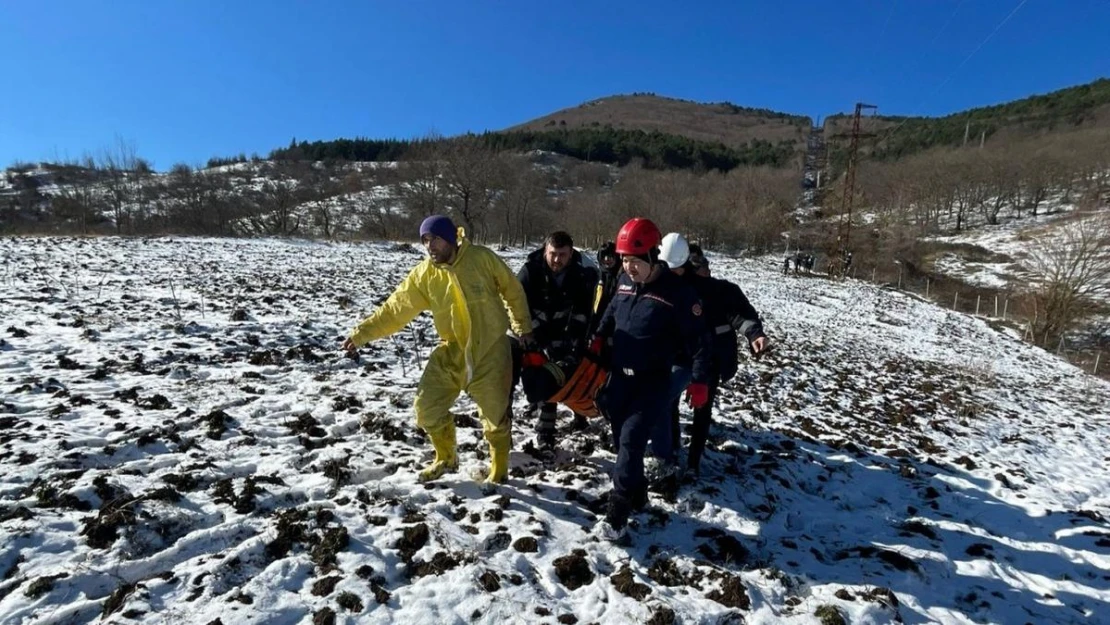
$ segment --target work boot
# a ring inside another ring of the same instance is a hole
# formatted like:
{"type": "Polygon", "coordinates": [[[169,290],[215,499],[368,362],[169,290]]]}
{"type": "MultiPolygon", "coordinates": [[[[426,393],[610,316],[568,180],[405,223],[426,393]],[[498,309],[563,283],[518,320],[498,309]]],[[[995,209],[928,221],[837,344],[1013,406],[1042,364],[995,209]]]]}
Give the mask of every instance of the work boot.
{"type": "Polygon", "coordinates": [[[628,537],[627,532],[627,524],[616,528],[608,519],[603,519],[594,526],[592,533],[598,539],[618,544],[627,541],[628,537]]]}
{"type": "MultiPolygon", "coordinates": [[[[608,503],[605,519],[610,525],[618,530],[622,529],[627,525],[628,519],[632,511],[633,502],[627,497],[613,492],[610,496],[608,503]]],[[[646,491],[643,498],[646,503],[646,491]]]]}
{"type": "Polygon", "coordinates": [[[542,452],[553,452],[556,445],[556,439],[555,432],[551,431],[541,431],[537,433],[535,447],[542,452]]]}
{"type": "Polygon", "coordinates": [[[581,414],[575,413],[573,419],[571,429],[574,431],[583,431],[587,430],[590,424],[588,418],[581,414]]]}
{"type": "Polygon", "coordinates": [[[490,454],[490,466],[482,481],[488,484],[498,484],[503,483],[507,480],[509,467],[509,459],[511,444],[511,430],[507,428],[499,432],[486,432],[486,437],[489,442],[490,454]]]}
{"type": "Polygon", "coordinates": [[[536,447],[542,451],[548,451],[553,450],[556,444],[556,406],[553,404],[543,404],[540,410],[537,425],[537,430],[536,447]]]}
{"type": "Polygon", "coordinates": [[[426,482],[438,479],[446,473],[455,471],[458,467],[458,460],[455,449],[456,445],[456,432],[453,420],[448,420],[446,424],[438,428],[425,430],[432,443],[435,453],[435,459],[431,464],[419,472],[418,477],[419,482],[426,482]]]}

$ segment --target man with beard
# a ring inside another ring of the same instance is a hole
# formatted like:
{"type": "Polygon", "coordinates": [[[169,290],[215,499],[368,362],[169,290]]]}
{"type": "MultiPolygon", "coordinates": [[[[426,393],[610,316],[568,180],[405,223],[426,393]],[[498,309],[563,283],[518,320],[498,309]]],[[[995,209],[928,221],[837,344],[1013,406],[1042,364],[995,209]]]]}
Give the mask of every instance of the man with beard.
{"type": "Polygon", "coordinates": [[[509,408],[512,374],[509,327],[526,342],[531,341],[531,323],[524,291],[509,267],[491,249],[469,243],[448,217],[437,215],[425,219],[420,228],[421,241],[428,254],[375,312],[360,324],[342,346],[347,351],[399,331],[420,313],[430,309],[441,341],[432,352],[417,389],[414,405],[417,425],[427,433],[435,451],[435,460],[418,474],[419,481],[430,481],[458,468],[455,423],[449,411],[459,393],[465,390],[476,403],[490,451],[490,468],[475,477],[491,484],[507,480],[511,439],[509,408]]]}
{"type": "MultiPolygon", "coordinates": [[[[597,271],[584,263],[581,253],[574,249],[572,237],[562,230],[548,236],[542,248],[532,252],[517,276],[524,290],[531,315],[533,332],[533,345],[523,345],[525,350],[543,353],[547,360],[558,366],[549,371],[573,371],[585,348],[591,320],[594,289],[598,281],[597,271]]],[[[539,407],[536,447],[545,452],[551,452],[555,446],[556,420],[557,408],[554,402],[542,402],[539,407]]],[[[580,425],[584,427],[584,417],[576,415],[580,425]]],[[[565,380],[556,380],[560,387],[565,380]]]]}

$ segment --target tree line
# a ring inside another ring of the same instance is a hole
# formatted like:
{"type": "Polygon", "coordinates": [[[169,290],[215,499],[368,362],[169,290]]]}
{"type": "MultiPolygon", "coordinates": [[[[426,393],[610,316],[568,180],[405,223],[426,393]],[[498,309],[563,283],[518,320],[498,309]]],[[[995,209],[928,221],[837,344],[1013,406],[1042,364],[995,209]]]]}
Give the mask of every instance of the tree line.
{"type": "MultiPolygon", "coordinates": [[[[869,116],[866,123],[874,129],[874,136],[863,140],[863,150],[877,160],[893,161],[938,147],[959,147],[966,143],[977,144],[998,134],[1042,135],[1049,131],[1066,134],[1082,126],[1097,125],[1102,109],[1110,103],[1110,79],[1103,78],[1090,83],[997,105],[975,108],[938,118],[893,116],[869,116]]],[[[846,161],[847,140],[830,147],[829,161],[840,170],[846,161]]],[[[846,130],[850,123],[850,115],[834,115],[825,120],[828,128],[846,130]]]]}
{"type": "MultiPolygon", "coordinates": [[[[741,147],[729,147],[720,142],[701,141],[663,132],[622,129],[599,125],[593,127],[536,131],[508,131],[473,134],[452,138],[433,137],[411,140],[389,139],[385,140],[360,138],[310,142],[293,140],[289,146],[271,151],[269,159],[280,161],[388,161],[407,160],[436,146],[429,144],[443,144],[443,149],[449,149],[452,142],[477,143],[490,150],[499,151],[509,150],[523,152],[534,150],[554,152],[586,161],[624,166],[636,160],[648,169],[688,169],[700,171],[716,170],[726,172],[741,166],[787,167],[794,164],[799,156],[794,145],[789,141],[772,142],[756,139],[741,147]]],[[[209,164],[222,164],[222,160],[213,160],[209,164]]]]}
{"type": "Polygon", "coordinates": [[[413,142],[402,161],[388,162],[234,160],[204,170],[179,164],[159,175],[134,154],[96,158],[7,172],[11,192],[0,195],[0,231],[10,234],[39,232],[138,235],[170,234],[228,236],[261,235],[412,240],[426,215],[449,214],[477,241],[518,245],[539,241],[553,229],[568,229],[585,245],[611,239],[627,217],[646,214],[666,227],[686,232],[711,245],[772,249],[797,196],[797,173],[768,167],[738,167],[726,172],[653,169],[637,159],[622,168],[597,162],[585,162],[555,153],[497,150],[478,135],[447,142],[435,140],[413,142]]]}

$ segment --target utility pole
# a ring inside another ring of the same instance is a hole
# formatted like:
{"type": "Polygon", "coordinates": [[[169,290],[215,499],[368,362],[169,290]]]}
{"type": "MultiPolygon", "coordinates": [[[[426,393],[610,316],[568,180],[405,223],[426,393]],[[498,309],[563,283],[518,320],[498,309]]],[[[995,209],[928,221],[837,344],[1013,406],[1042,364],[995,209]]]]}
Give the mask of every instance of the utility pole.
{"type": "Polygon", "coordinates": [[[861,132],[861,117],[863,109],[877,109],[878,106],[857,102],[855,108],[846,171],[844,192],[842,198],[842,217],[840,230],[838,234],[839,244],[839,252],[842,257],[850,250],[850,242],[854,196],[854,185],[856,170],[856,165],[859,141],[864,136],[861,132]]]}

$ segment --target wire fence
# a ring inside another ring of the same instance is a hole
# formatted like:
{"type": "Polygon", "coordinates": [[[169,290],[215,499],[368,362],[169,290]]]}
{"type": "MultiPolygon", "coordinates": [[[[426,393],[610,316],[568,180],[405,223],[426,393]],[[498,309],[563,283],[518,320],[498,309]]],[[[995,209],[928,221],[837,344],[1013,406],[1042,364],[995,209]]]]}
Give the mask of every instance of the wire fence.
{"type": "MultiPolygon", "coordinates": [[[[1018,331],[1023,340],[1057,355],[1092,375],[1110,379],[1110,367],[1103,341],[1092,340],[1088,337],[1070,337],[1065,333],[1057,337],[1047,333],[1042,336],[1034,335],[1035,320],[1023,314],[1020,295],[1008,289],[977,288],[955,279],[925,275],[907,270],[901,263],[891,261],[890,266],[898,268],[897,272],[880,272],[877,267],[850,266],[846,273],[847,277],[867,281],[887,288],[896,289],[930,301],[944,308],[981,318],[995,326],[1005,326],[1018,331]]],[[[843,276],[814,270],[795,269],[791,263],[789,270],[784,267],[784,273],[838,279],[843,276]]]]}

